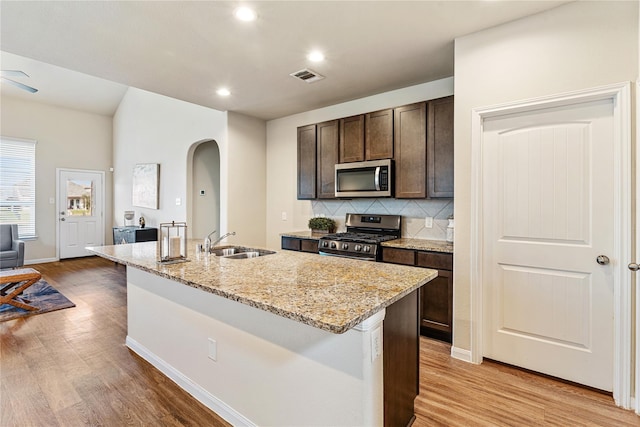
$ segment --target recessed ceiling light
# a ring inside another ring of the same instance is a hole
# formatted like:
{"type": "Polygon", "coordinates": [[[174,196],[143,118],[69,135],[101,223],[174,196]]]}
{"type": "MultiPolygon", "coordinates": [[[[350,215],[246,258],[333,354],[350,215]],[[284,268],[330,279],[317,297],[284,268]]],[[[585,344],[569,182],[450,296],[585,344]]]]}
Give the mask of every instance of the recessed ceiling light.
{"type": "Polygon", "coordinates": [[[216,91],[216,93],[220,96],[225,97],[230,95],[231,93],[228,89],[224,88],[221,88],[216,91]]]}
{"type": "Polygon", "coordinates": [[[257,15],[255,11],[248,7],[244,6],[240,7],[238,7],[234,12],[234,16],[239,20],[247,22],[252,21],[254,21],[257,17],[257,15]]]}
{"type": "Polygon", "coordinates": [[[325,58],[323,53],[319,51],[315,51],[311,52],[307,55],[307,59],[313,62],[320,62],[324,60],[325,58]]]}

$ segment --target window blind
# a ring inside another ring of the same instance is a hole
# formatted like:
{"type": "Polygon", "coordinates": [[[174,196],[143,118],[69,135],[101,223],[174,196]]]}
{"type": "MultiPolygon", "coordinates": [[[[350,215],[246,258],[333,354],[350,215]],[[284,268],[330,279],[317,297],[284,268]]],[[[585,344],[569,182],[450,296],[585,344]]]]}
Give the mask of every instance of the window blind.
{"type": "Polygon", "coordinates": [[[36,141],[11,138],[1,136],[0,141],[0,223],[18,224],[20,238],[32,238],[36,236],[35,227],[35,155],[36,141]]]}

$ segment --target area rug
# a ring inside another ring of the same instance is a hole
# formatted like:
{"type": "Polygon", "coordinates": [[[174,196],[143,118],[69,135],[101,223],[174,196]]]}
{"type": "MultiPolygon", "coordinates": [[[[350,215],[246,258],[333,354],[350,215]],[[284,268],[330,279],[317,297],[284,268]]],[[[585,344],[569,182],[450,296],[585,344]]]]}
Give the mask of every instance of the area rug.
{"type": "Polygon", "coordinates": [[[27,304],[38,307],[38,310],[30,311],[7,304],[0,305],[0,322],[2,322],[26,316],[30,316],[72,307],[76,305],[51,286],[44,280],[42,279],[37,282],[25,290],[20,298],[31,301],[27,304]]]}

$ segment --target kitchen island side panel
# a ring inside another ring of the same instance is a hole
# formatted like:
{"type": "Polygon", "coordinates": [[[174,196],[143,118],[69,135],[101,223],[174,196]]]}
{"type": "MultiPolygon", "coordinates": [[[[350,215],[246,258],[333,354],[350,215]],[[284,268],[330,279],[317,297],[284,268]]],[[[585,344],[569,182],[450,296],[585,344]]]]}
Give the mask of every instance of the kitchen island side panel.
{"type": "Polygon", "coordinates": [[[368,426],[383,425],[383,357],[371,352],[376,339],[380,349],[383,310],[344,334],[336,334],[316,328],[151,274],[133,267],[127,267],[128,315],[128,346],[166,374],[202,402],[234,425],[293,425],[318,426],[335,425],[368,426]],[[215,340],[215,361],[209,357],[213,346],[210,340],[215,340]]]}

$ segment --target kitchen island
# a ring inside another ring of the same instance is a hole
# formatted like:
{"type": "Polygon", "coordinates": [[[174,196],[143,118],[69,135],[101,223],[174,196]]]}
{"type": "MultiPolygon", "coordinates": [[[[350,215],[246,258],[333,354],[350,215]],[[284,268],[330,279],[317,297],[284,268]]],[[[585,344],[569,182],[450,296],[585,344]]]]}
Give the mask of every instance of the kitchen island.
{"type": "MultiPolygon", "coordinates": [[[[189,262],[169,265],[157,264],[156,243],[136,243],[124,245],[90,248],[96,254],[127,266],[128,316],[127,345],[202,402],[234,425],[407,425],[413,415],[413,400],[417,392],[418,348],[417,289],[437,276],[435,271],[416,268],[282,251],[256,258],[234,259],[189,252],[189,262]]],[[[189,241],[188,249],[195,248],[196,241],[189,241]]]]}

